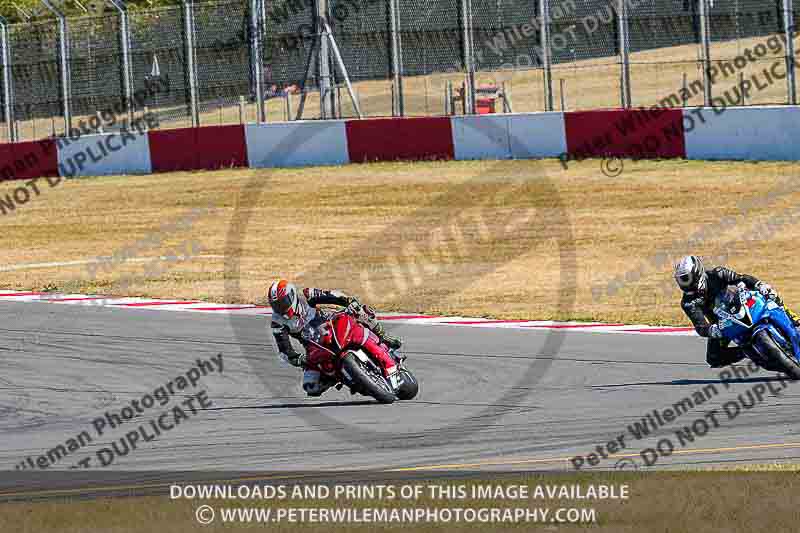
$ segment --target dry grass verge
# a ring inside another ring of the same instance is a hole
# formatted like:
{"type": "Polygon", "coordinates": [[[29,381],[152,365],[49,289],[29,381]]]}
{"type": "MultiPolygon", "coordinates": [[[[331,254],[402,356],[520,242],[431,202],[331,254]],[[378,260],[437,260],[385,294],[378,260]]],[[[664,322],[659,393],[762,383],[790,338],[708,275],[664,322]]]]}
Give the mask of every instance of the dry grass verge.
{"type": "MultiPolygon", "coordinates": [[[[626,162],[626,172],[614,180],[600,174],[596,160],[573,164],[564,172],[556,161],[457,162],[398,163],[283,170],[239,170],[71,180],[53,189],[45,185],[40,196],[0,219],[5,241],[0,286],[9,289],[50,289],[120,295],[253,302],[262,297],[269,280],[282,275],[312,285],[341,287],[385,310],[515,318],[547,318],[660,323],[685,323],[670,276],[673,257],[694,252],[772,281],[790,303],[800,301],[794,246],[800,230],[792,213],[800,195],[792,186],[799,166],[788,163],[708,163],[675,160],[626,162]],[[116,254],[132,246],[137,257],[97,269],[95,279],[85,264],[19,269],[21,264],[77,261],[116,254]],[[231,222],[237,211],[250,213],[240,250],[231,250],[231,222]],[[212,206],[213,212],[165,234],[159,227],[184,219],[192,208],[212,206]],[[241,279],[241,291],[225,290],[226,277],[241,279]],[[570,250],[550,236],[572,233],[570,250]],[[763,224],[777,213],[783,216],[780,223],[765,231],[763,224]],[[187,254],[191,258],[151,262],[154,257],[187,254]],[[574,306],[555,306],[559,290],[574,306]],[[240,257],[240,272],[231,268],[233,257],[240,257]],[[736,224],[718,223],[728,215],[736,224]],[[615,279],[621,287],[607,291],[615,279]]],[[[1,184],[0,195],[15,185],[1,184]]]]}

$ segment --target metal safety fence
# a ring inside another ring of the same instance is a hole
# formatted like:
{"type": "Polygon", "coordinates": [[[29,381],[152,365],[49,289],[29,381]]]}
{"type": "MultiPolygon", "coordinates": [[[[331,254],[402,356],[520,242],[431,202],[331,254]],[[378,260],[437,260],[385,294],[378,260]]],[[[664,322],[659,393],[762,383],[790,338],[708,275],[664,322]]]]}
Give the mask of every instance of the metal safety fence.
{"type": "Polygon", "coordinates": [[[11,141],[127,128],[148,115],[147,127],[187,127],[199,125],[365,116],[409,116],[466,113],[577,110],[615,107],[780,104],[797,104],[795,76],[795,8],[792,0],[189,0],[156,8],[128,5],[122,0],[96,1],[91,12],[76,16],[66,12],[69,2],[41,0],[43,9],[14,23],[0,16],[1,109],[0,140],[11,141]]]}

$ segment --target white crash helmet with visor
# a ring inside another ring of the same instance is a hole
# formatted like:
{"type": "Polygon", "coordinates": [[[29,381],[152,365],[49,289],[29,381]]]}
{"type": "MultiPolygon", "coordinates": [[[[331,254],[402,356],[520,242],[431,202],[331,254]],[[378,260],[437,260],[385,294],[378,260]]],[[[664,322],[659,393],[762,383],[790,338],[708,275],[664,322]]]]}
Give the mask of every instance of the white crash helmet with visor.
{"type": "Polygon", "coordinates": [[[295,285],[284,280],[279,280],[272,283],[268,291],[268,300],[272,310],[282,318],[292,330],[300,330],[311,317],[311,309],[302,293],[298,291],[295,285]]]}
{"type": "Polygon", "coordinates": [[[696,256],[686,256],[676,263],[674,273],[675,280],[681,290],[686,293],[701,292],[705,290],[707,283],[707,275],[701,259],[696,256]]]}

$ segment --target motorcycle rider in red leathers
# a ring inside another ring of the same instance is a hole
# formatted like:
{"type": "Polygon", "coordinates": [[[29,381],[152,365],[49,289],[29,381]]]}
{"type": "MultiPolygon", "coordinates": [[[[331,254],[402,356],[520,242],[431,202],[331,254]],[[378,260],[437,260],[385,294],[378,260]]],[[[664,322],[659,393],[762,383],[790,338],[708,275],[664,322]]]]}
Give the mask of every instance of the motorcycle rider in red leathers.
{"type": "Polygon", "coordinates": [[[349,313],[356,318],[361,329],[352,333],[352,344],[362,348],[370,354],[382,367],[386,378],[395,389],[399,386],[396,363],[389,353],[389,348],[398,349],[402,344],[400,340],[387,334],[371,309],[360,304],[356,298],[348,296],[339,291],[330,291],[314,288],[306,288],[301,292],[292,284],[283,279],[272,283],[268,291],[268,301],[273,311],[271,327],[282,361],[304,369],[303,388],[309,396],[319,396],[335,383],[307,364],[306,355],[298,353],[293,347],[290,339],[295,338],[306,346],[301,334],[308,323],[325,321],[329,317],[317,305],[335,305],[346,308],[349,313]]]}

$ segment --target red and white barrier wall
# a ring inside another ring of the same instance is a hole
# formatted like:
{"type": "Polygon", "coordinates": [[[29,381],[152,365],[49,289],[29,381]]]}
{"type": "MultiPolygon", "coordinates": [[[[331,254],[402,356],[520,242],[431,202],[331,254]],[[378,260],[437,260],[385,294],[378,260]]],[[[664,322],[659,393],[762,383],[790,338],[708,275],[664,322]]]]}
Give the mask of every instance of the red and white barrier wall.
{"type": "Polygon", "coordinates": [[[702,115],[696,110],[685,112],[686,157],[690,159],[709,160],[750,160],[773,161],[800,161],[800,149],[797,144],[800,139],[800,107],[787,106],[731,108],[719,113],[712,110],[703,110],[702,115]]]}
{"type": "Polygon", "coordinates": [[[381,118],[358,120],[306,121],[159,130],[141,133],[87,135],[75,140],[25,142],[0,145],[0,179],[28,179],[41,176],[66,175],[138,174],[238,167],[285,167],[315,165],[336,165],[374,161],[447,159],[518,159],[557,157],[575,159],[607,156],[641,158],[669,158],[747,160],[800,160],[800,149],[795,148],[800,129],[800,106],[754,106],[722,109],[704,108],[678,109],[619,109],[573,112],[526,113],[447,117],[381,118]]]}

